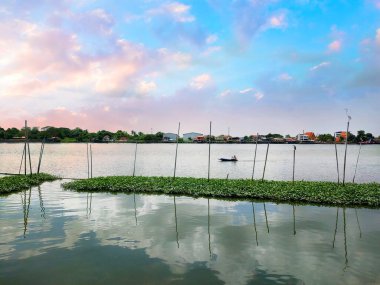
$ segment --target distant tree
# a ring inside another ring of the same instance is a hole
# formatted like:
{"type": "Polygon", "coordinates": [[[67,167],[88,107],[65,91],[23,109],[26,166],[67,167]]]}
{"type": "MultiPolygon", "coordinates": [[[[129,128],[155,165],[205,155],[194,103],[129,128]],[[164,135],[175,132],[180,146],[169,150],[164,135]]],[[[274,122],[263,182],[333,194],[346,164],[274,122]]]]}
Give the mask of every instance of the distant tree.
{"type": "Polygon", "coordinates": [[[158,141],[162,141],[163,137],[163,133],[162,132],[158,132],[154,135],[156,136],[158,141]]]}
{"type": "Polygon", "coordinates": [[[14,137],[19,137],[24,135],[16,128],[9,128],[5,131],[4,136],[4,138],[7,139],[12,139],[14,137]]]}
{"type": "Polygon", "coordinates": [[[0,139],[4,139],[5,137],[5,129],[4,129],[0,127],[0,139]]]}
{"type": "Polygon", "coordinates": [[[269,139],[278,138],[283,138],[283,136],[279,134],[273,134],[269,133],[265,136],[269,139]]]}
{"type": "Polygon", "coordinates": [[[334,141],[334,137],[330,134],[320,134],[317,138],[318,141],[323,142],[332,142],[334,141]]]}

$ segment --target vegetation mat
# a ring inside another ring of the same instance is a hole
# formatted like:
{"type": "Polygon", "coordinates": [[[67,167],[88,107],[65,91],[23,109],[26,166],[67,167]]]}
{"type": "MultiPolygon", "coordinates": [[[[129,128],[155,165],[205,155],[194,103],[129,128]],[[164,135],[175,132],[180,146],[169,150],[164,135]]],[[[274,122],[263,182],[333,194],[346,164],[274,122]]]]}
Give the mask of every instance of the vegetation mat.
{"type": "Polygon", "coordinates": [[[79,191],[96,192],[94,191],[107,192],[122,192],[147,193],[145,194],[160,193],[170,195],[180,195],[196,197],[232,198],[241,200],[252,199],[260,199],[283,202],[312,203],[334,205],[342,205],[380,207],[380,183],[374,183],[361,184],[347,183],[345,186],[332,182],[298,181],[293,182],[285,181],[266,181],[242,179],[231,180],[221,179],[186,178],[180,177],[174,179],[169,177],[141,177],[119,176],[111,176],[109,177],[100,177],[82,180],[78,180],[62,184],[65,189],[79,191]]]}
{"type": "Polygon", "coordinates": [[[58,177],[52,175],[41,173],[40,174],[26,175],[22,175],[8,176],[0,178],[0,194],[7,194],[13,192],[15,192],[27,189],[30,187],[39,185],[47,181],[53,181],[58,179],[58,177]]]}

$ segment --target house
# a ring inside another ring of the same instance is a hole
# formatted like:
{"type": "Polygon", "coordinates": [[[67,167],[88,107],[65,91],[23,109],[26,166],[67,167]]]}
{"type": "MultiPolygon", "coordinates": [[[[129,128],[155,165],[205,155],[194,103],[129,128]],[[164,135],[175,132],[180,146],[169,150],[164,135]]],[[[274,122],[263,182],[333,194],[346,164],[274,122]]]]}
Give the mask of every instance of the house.
{"type": "Polygon", "coordinates": [[[297,141],[302,142],[309,142],[312,140],[310,140],[309,136],[308,136],[305,134],[298,134],[296,137],[297,141]]]}
{"type": "Polygon", "coordinates": [[[337,131],[339,132],[335,132],[335,140],[336,142],[340,142],[341,140],[345,140],[347,136],[347,132],[345,131],[337,131]]]}
{"type": "Polygon", "coordinates": [[[233,143],[240,143],[241,142],[241,138],[239,137],[230,137],[228,140],[228,142],[233,143]]]}
{"type": "Polygon", "coordinates": [[[111,137],[109,135],[105,135],[102,139],[102,142],[110,142],[111,141],[111,137]]]}
{"type": "Polygon", "coordinates": [[[194,141],[198,143],[202,143],[207,141],[206,140],[205,136],[201,135],[203,136],[197,136],[194,141]]]}
{"type": "Polygon", "coordinates": [[[117,141],[120,142],[127,142],[128,140],[128,138],[123,136],[124,137],[119,137],[121,138],[117,141]]]}
{"type": "Polygon", "coordinates": [[[307,137],[308,136],[309,139],[313,141],[316,140],[316,136],[315,136],[314,132],[306,132],[304,133],[307,137]]]}
{"type": "Polygon", "coordinates": [[[231,138],[231,136],[227,135],[220,135],[216,137],[215,136],[215,141],[218,142],[226,142],[230,140],[231,138]]]}
{"type": "Polygon", "coordinates": [[[177,140],[177,134],[171,133],[164,133],[163,136],[163,142],[173,142],[177,140]]]}
{"type": "Polygon", "coordinates": [[[185,142],[188,141],[193,141],[197,138],[195,137],[203,136],[203,134],[194,132],[189,132],[191,133],[187,133],[183,134],[183,139],[185,142]]]}

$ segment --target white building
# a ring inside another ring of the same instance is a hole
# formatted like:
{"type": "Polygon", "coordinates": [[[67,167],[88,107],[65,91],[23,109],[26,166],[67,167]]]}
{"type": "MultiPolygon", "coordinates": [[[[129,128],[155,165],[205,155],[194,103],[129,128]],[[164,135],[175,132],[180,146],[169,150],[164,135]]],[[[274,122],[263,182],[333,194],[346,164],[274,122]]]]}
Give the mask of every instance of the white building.
{"type": "Polygon", "coordinates": [[[307,135],[303,134],[298,134],[296,138],[297,138],[298,141],[303,142],[310,141],[310,139],[307,135]]]}
{"type": "Polygon", "coordinates": [[[171,133],[164,133],[163,136],[163,141],[166,142],[173,142],[177,140],[177,134],[171,133]]]}
{"type": "Polygon", "coordinates": [[[191,133],[187,133],[183,134],[183,140],[186,141],[194,141],[196,137],[203,136],[203,134],[194,132],[189,132],[191,133]]]}

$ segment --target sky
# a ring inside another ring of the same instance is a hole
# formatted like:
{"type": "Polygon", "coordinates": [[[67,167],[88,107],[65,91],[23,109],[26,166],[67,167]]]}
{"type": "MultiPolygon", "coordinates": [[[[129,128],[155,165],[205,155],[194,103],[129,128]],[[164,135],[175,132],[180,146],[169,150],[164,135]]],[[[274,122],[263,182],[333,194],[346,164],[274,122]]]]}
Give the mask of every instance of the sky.
{"type": "Polygon", "coordinates": [[[215,134],[242,135],[258,133],[275,133],[295,135],[302,132],[329,133],[345,129],[347,120],[346,109],[352,118],[350,128],[354,134],[360,128],[380,136],[380,0],[293,0],[197,0],[191,1],[121,0],[1,0],[0,8],[0,127],[23,127],[25,119],[30,126],[80,127],[94,132],[100,129],[151,132],[176,132],[181,121],[181,133],[192,132],[208,133],[210,120],[215,134]]]}

